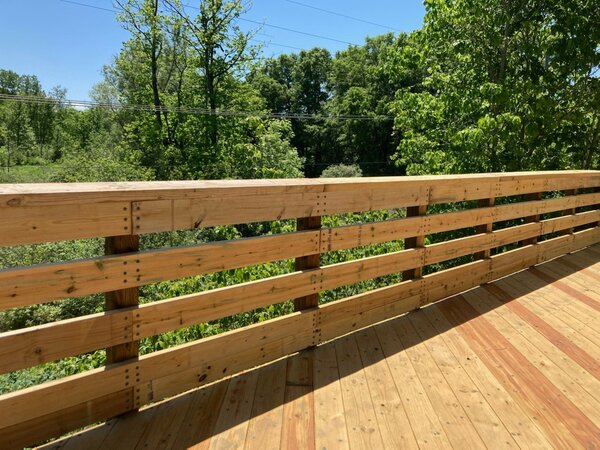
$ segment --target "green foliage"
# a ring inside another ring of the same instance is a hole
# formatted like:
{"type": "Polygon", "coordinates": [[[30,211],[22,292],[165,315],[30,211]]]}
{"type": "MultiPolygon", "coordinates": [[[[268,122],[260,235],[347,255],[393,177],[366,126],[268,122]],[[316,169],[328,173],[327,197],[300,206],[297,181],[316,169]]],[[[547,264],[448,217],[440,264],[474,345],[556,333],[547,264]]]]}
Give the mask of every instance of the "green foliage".
{"type": "Polygon", "coordinates": [[[351,165],[339,164],[330,166],[323,170],[321,174],[321,178],[352,177],[362,177],[362,171],[358,165],[351,165]]]}

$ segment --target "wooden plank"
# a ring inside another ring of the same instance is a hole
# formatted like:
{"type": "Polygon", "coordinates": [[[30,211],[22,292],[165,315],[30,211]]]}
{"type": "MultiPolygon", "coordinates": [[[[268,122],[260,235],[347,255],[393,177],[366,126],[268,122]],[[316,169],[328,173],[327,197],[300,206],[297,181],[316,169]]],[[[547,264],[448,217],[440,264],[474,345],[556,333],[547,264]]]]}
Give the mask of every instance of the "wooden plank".
{"type": "MultiPolygon", "coordinates": [[[[112,310],[137,306],[139,303],[139,292],[137,287],[128,287],[121,289],[105,293],[105,310],[109,311],[112,310]]],[[[135,235],[108,237],[105,242],[105,254],[110,255],[135,252],[139,249],[139,237],[135,235]]],[[[132,339],[130,341],[117,345],[106,348],[106,364],[110,364],[126,360],[132,358],[136,358],[139,354],[139,341],[132,339]]],[[[122,268],[124,276],[132,269],[126,267],[122,268]]],[[[134,333],[125,332],[131,336],[134,333]]],[[[127,314],[124,321],[127,322],[127,314]]]]}
{"type": "Polygon", "coordinates": [[[385,444],[380,433],[372,400],[368,390],[367,382],[354,334],[335,340],[335,346],[339,371],[346,422],[350,447],[354,449],[366,449],[385,448],[385,444]]]}
{"type": "MultiPolygon", "coordinates": [[[[50,438],[59,436],[73,430],[108,418],[125,412],[131,409],[131,401],[130,390],[122,390],[57,411],[32,418],[28,418],[14,422],[9,426],[0,428],[0,448],[7,449],[29,447],[41,443],[50,438]]],[[[11,411],[5,411],[6,415],[11,411]]]]}
{"type": "Polygon", "coordinates": [[[485,318],[477,317],[479,313],[466,301],[451,301],[439,304],[443,311],[450,314],[446,316],[454,321],[459,313],[462,324],[459,328],[478,349],[477,353],[500,380],[524,401],[530,409],[532,415],[539,418],[544,424],[545,431],[553,441],[553,445],[559,444],[564,446],[577,445],[589,446],[597,437],[597,427],[558,389],[496,329],[485,318]]]}
{"type": "MultiPolygon", "coordinates": [[[[450,448],[451,444],[443,428],[439,418],[429,399],[417,374],[400,340],[395,332],[391,321],[374,326],[398,391],[401,393],[405,409],[417,442],[421,448],[450,448]]],[[[394,320],[409,320],[407,315],[394,320]]]]}
{"type": "Polygon", "coordinates": [[[172,279],[243,267],[278,260],[313,254],[319,250],[319,233],[314,231],[250,238],[188,246],[176,248],[109,256],[0,271],[0,309],[5,309],[65,298],[74,297],[144,285],[172,279]]]}
{"type": "Polygon", "coordinates": [[[80,354],[114,345],[124,344],[133,341],[133,315],[132,310],[126,311],[115,311],[95,314],[23,329],[0,333],[0,373],[5,373],[59,359],[67,356],[80,354]]]}
{"type": "Polygon", "coordinates": [[[47,205],[35,206],[21,205],[0,207],[0,246],[4,246],[87,238],[128,234],[132,233],[131,216],[131,205],[129,201],[112,202],[82,203],[63,205],[47,205]]]}
{"type": "MultiPolygon", "coordinates": [[[[524,197],[528,201],[542,201],[542,193],[540,192],[528,194],[524,197]]],[[[540,213],[523,218],[525,223],[533,223],[540,222],[540,213]]],[[[522,246],[529,245],[537,243],[537,236],[532,238],[526,239],[520,242],[519,245],[522,246]]]]}
{"type": "MultiPolygon", "coordinates": [[[[245,239],[155,251],[135,253],[129,255],[104,257],[63,263],[36,266],[29,268],[0,271],[0,308],[9,308],[28,305],[55,299],[73,297],[153,283],[170,279],[241,267],[268,261],[318,253],[319,241],[324,238],[321,248],[325,251],[370,243],[370,235],[361,228],[342,227],[329,229],[325,237],[317,232],[305,232],[245,239]],[[357,233],[362,237],[349,242],[344,236],[351,238],[357,233]],[[176,259],[179,264],[171,264],[176,259]]],[[[600,216],[600,212],[580,213],[572,219],[558,218],[542,221],[542,234],[581,224],[594,222],[600,216]]],[[[456,213],[427,216],[423,219],[429,221],[426,230],[440,231],[433,224],[440,223],[453,228],[460,227],[460,222],[437,216],[457,215],[456,213]]],[[[474,251],[477,245],[504,245],[497,242],[489,242],[483,237],[473,237],[471,245],[474,251]]],[[[464,211],[458,214],[468,213],[477,220],[493,220],[489,208],[482,208],[489,211],[481,216],[473,216],[473,213],[482,210],[464,211]]],[[[394,228],[397,222],[372,224],[377,235],[381,230],[381,224],[394,228]]],[[[442,243],[430,248],[451,248],[453,244],[442,243]]],[[[563,202],[551,208],[564,208],[564,199],[553,199],[563,202]]],[[[525,232],[527,228],[513,227],[513,231],[525,232]]],[[[505,235],[507,243],[511,242],[509,230],[505,235]]],[[[456,240],[457,244],[470,242],[456,240]]]]}
{"type": "MultiPolygon", "coordinates": [[[[316,253],[296,258],[295,263],[295,270],[300,271],[318,268],[320,265],[320,260],[319,245],[316,253]]],[[[315,292],[305,296],[294,299],[294,310],[298,311],[309,308],[318,306],[319,300],[319,293],[315,292]]],[[[321,219],[320,215],[315,217],[306,217],[297,219],[297,231],[312,230],[319,230],[321,227],[321,219]]]]}
{"type": "Polygon", "coordinates": [[[313,383],[315,411],[315,449],[349,449],[348,434],[339,373],[336,353],[334,344],[330,343],[317,347],[314,351],[313,383]]]}
{"type": "Polygon", "coordinates": [[[252,409],[255,391],[258,378],[258,371],[255,370],[243,373],[231,379],[223,403],[219,412],[213,435],[212,434],[209,449],[239,449],[244,447],[250,416],[252,409]]]}
{"type": "Polygon", "coordinates": [[[358,332],[355,336],[363,365],[369,393],[372,400],[381,436],[386,446],[390,448],[419,448],[413,432],[401,397],[388,366],[379,341],[372,327],[358,332]]]}
{"type": "MultiPolygon", "coordinates": [[[[579,207],[593,204],[599,200],[595,194],[583,194],[571,199],[563,198],[558,198],[478,208],[461,211],[403,218],[365,224],[349,225],[322,229],[321,234],[321,252],[339,250],[400,239],[408,238],[415,235],[425,235],[458,229],[485,225],[491,222],[509,220],[531,215],[559,211],[575,203],[579,207]]],[[[555,218],[543,221],[545,234],[553,231],[549,228],[554,224],[562,229],[566,227],[564,218],[555,218]]],[[[588,217],[599,218],[600,213],[593,210],[588,217]]],[[[590,222],[581,215],[578,220],[582,220],[581,224],[590,222]]],[[[572,223],[570,218],[567,223],[572,223]]]]}
{"type": "Polygon", "coordinates": [[[71,186],[13,185],[0,189],[0,207],[3,211],[0,226],[1,245],[10,245],[89,237],[99,237],[123,234],[124,217],[116,214],[119,204],[135,209],[128,231],[143,233],[290,218],[452,202],[561,189],[577,189],[599,186],[600,178],[597,172],[566,172],[549,172],[423,177],[369,178],[359,179],[278,180],[118,183],[75,183],[71,186]],[[31,233],[22,233],[30,229],[31,233]]]}
{"type": "Polygon", "coordinates": [[[195,391],[192,403],[178,433],[177,439],[173,445],[174,449],[185,448],[193,448],[197,450],[205,450],[209,448],[211,437],[214,432],[216,422],[219,416],[218,413],[221,409],[225,400],[225,395],[228,390],[229,382],[229,378],[219,382],[195,391]]]}
{"type": "Polygon", "coordinates": [[[410,317],[406,320],[393,321],[392,324],[422,384],[424,389],[436,412],[453,447],[458,448],[485,448],[484,444],[450,386],[426,348],[417,335],[416,331],[411,324],[410,317]]]}
{"type": "MultiPolygon", "coordinates": [[[[418,235],[404,239],[404,249],[423,248],[425,243],[425,235],[418,235]]],[[[420,205],[422,206],[408,207],[406,210],[406,217],[426,216],[427,212],[427,205],[420,205]]],[[[422,266],[402,272],[402,279],[407,280],[421,277],[422,275],[423,267],[422,266]]]]}
{"type": "Polygon", "coordinates": [[[287,368],[284,405],[283,410],[283,422],[281,435],[280,448],[297,449],[315,449],[315,437],[313,379],[314,353],[311,348],[287,359],[287,368]]]}
{"type": "MultiPolygon", "coordinates": [[[[572,196],[577,195],[577,189],[570,189],[564,191],[565,196],[572,196]]],[[[577,212],[575,207],[563,211],[563,215],[567,216],[568,215],[573,215],[577,212]]],[[[573,228],[569,228],[562,231],[562,234],[572,234],[574,230],[573,228]]]]}
{"type": "MultiPolygon", "coordinates": [[[[495,298],[506,305],[508,309],[518,316],[532,327],[576,363],[598,379],[600,381],[600,364],[597,358],[589,354],[586,349],[576,344],[549,323],[545,319],[546,315],[546,304],[541,297],[531,293],[526,296],[527,301],[524,305],[525,298],[518,298],[522,291],[516,287],[512,282],[501,280],[501,282],[486,287],[487,291],[493,294],[495,298]],[[543,315],[539,315],[539,311],[544,311],[543,315]]],[[[567,315],[567,314],[562,313],[555,316],[559,321],[567,315]]],[[[562,329],[568,329],[568,323],[566,322],[567,327],[561,326],[562,329]]],[[[556,323],[554,316],[550,321],[556,323]]],[[[584,347],[592,346],[588,344],[584,347]]]]}
{"type": "MultiPolygon", "coordinates": [[[[181,395],[164,402],[152,406],[156,411],[152,413],[152,419],[145,423],[145,428],[136,445],[131,447],[139,450],[147,448],[171,448],[178,436],[178,432],[187,413],[193,402],[193,393],[181,395]]],[[[148,410],[144,410],[141,414],[146,414],[148,410]]],[[[125,445],[119,442],[119,446],[125,445]]]]}
{"type": "Polygon", "coordinates": [[[536,425],[533,420],[519,405],[481,360],[465,340],[440,311],[437,307],[423,308],[425,316],[436,330],[457,359],[461,360],[461,364],[476,385],[477,389],[485,395],[487,400],[520,448],[545,449],[552,446],[543,433],[536,425]]]}
{"type": "Polygon", "coordinates": [[[410,321],[422,342],[451,388],[477,432],[487,447],[502,448],[515,448],[517,444],[488,402],[487,398],[479,391],[459,361],[452,353],[446,345],[442,337],[430,324],[423,313],[410,314],[410,321]]]}
{"type": "MultiPolygon", "coordinates": [[[[553,345],[560,341],[555,340],[556,332],[549,331],[551,327],[545,326],[539,318],[535,320],[535,314],[523,313],[520,303],[510,302],[506,307],[515,314],[507,314],[504,308],[502,312],[504,320],[497,318],[502,313],[491,314],[488,320],[499,331],[521,352],[525,358],[543,374],[548,381],[559,390],[564,393],[577,410],[581,411],[590,422],[594,423],[596,427],[600,426],[600,403],[572,378],[568,373],[575,364],[567,358],[562,357],[555,363],[536,347],[532,342],[540,342],[520,334],[518,330],[524,328],[522,323],[526,323],[538,331],[553,345]],[[522,321],[515,321],[514,315],[518,316],[522,321]]],[[[491,307],[498,308],[498,301],[492,301],[489,295],[480,292],[468,297],[469,303],[479,311],[487,310],[491,307]]],[[[497,290],[492,295],[497,298],[497,290]]],[[[565,352],[568,357],[573,354],[565,352]]],[[[561,351],[566,350],[563,345],[561,351]]],[[[596,436],[600,436],[600,429],[596,436]]]]}
{"type": "Polygon", "coordinates": [[[244,447],[248,449],[278,450],[280,446],[282,427],[287,365],[287,360],[280,360],[259,369],[258,380],[244,447]]]}
{"type": "MultiPolygon", "coordinates": [[[[281,357],[319,342],[328,335],[321,330],[321,323],[334,308],[343,312],[342,303],[333,303],[316,309],[294,314],[220,335],[141,357],[139,361],[117,364],[108,369],[98,369],[0,397],[0,423],[4,427],[65,408],[128,387],[127,373],[139,380],[137,389],[142,388],[140,403],[155,400],[218,379],[222,377],[281,357]]],[[[494,276],[502,276],[530,265],[529,259],[521,259],[520,254],[530,255],[531,249],[537,250],[531,255],[537,258],[539,249],[543,258],[548,247],[554,251],[556,243],[568,238],[568,251],[598,241],[598,229],[590,229],[523,248],[493,256],[489,261],[482,260],[463,266],[468,268],[479,267],[480,271],[452,289],[466,289],[481,283],[490,273],[488,263],[492,266],[494,276]]],[[[386,304],[393,289],[368,294],[382,298],[383,306],[362,322],[361,327],[398,314],[403,308],[389,309],[393,302],[386,304]]],[[[423,283],[432,283],[432,287],[440,284],[440,279],[456,272],[445,271],[423,277],[423,283]]],[[[338,328],[331,328],[338,336],[353,329],[349,326],[338,328]]],[[[373,310],[367,302],[357,302],[362,308],[373,310]]],[[[445,296],[453,290],[444,288],[437,295],[445,296]]],[[[401,289],[417,284],[410,281],[403,284],[401,289]]],[[[356,306],[353,312],[359,316],[361,307],[356,306]]],[[[397,304],[401,305],[407,298],[400,298],[397,304]]]]}
{"type": "MultiPolygon", "coordinates": [[[[489,223],[476,226],[476,233],[491,233],[493,230],[493,222],[489,222],[489,223]]],[[[491,198],[479,200],[478,207],[493,207],[495,204],[495,197],[491,197],[491,198]]],[[[491,255],[492,249],[485,249],[484,251],[478,252],[474,254],[474,259],[482,259],[489,258],[491,255]]]]}

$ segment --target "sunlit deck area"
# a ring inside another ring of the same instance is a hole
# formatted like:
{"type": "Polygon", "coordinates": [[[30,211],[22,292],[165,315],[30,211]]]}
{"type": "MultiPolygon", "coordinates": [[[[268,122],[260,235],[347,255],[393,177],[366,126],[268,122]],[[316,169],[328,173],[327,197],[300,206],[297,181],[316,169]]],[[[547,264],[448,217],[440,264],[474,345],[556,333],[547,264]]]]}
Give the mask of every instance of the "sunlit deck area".
{"type": "Polygon", "coordinates": [[[294,355],[158,403],[42,447],[46,449],[185,448],[312,448],[316,449],[367,448],[596,448],[600,445],[600,246],[596,245],[512,275],[404,315],[346,335],[294,355]]]}

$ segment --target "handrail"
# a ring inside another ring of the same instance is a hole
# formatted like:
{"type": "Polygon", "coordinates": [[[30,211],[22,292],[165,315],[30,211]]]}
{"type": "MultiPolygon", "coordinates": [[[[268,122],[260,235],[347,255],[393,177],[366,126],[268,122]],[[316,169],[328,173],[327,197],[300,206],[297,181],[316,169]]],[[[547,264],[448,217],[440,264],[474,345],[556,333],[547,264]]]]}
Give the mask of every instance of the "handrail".
{"type": "Polygon", "coordinates": [[[311,180],[273,180],[25,185],[0,185],[0,246],[97,237],[107,238],[107,256],[0,270],[0,310],[107,292],[107,312],[0,333],[0,374],[103,348],[110,349],[106,366],[0,396],[0,448],[30,445],[65,432],[130,411],[141,406],[270,361],[493,280],[600,241],[600,171],[569,171],[417,177],[311,180]],[[147,284],[292,258],[297,259],[295,272],[145,304],[137,305],[137,289],[147,284]],[[137,251],[137,235],[143,233],[292,218],[299,219],[297,232],[157,250],[137,251]],[[294,299],[296,312],[264,322],[141,356],[136,343],[147,337],[294,299]],[[326,228],[321,227],[322,215],[407,207],[406,218],[326,228]],[[404,281],[319,306],[319,292],[400,272],[404,281]],[[319,264],[319,254],[404,239],[404,250],[328,265],[319,264]],[[427,235],[474,227],[472,234],[427,245],[427,235]],[[473,254],[470,261],[451,268],[425,274],[424,267],[473,254]],[[477,205],[455,205],[456,211],[429,214],[429,205],[478,200],[477,205]],[[524,219],[505,228],[494,228],[495,223],[524,219]],[[541,196],[544,192],[564,191],[564,196],[541,196]],[[515,249],[494,253],[512,244],[519,244],[515,249]]]}

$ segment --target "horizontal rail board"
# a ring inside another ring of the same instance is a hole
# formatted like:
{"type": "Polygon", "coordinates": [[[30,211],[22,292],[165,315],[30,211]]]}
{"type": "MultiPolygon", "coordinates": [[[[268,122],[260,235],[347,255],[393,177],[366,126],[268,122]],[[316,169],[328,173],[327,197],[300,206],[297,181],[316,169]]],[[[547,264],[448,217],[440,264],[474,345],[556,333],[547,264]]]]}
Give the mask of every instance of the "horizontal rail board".
{"type": "Polygon", "coordinates": [[[0,185],[0,245],[5,246],[30,243],[166,231],[182,229],[353,212],[480,199],[555,190],[581,189],[600,185],[600,173],[592,171],[534,172],[426,177],[403,177],[348,179],[220,181],[121,183],[87,183],[68,185],[0,185]]]}
{"type": "Polygon", "coordinates": [[[373,223],[330,228],[319,231],[309,231],[220,242],[163,250],[142,252],[120,256],[99,257],[76,261],[0,271],[0,310],[23,306],[60,299],[76,297],[102,292],[148,284],[271,261],[308,255],[320,252],[344,249],[408,237],[417,234],[429,234],[452,230],[461,227],[473,227],[484,223],[564,210],[569,207],[582,207],[600,203],[600,193],[528,202],[418,217],[414,217],[373,223]]]}
{"type": "Polygon", "coordinates": [[[288,274],[145,304],[139,307],[98,314],[0,334],[0,374],[65,357],[116,345],[204,322],[214,320],[278,303],[300,296],[355,283],[362,280],[399,272],[403,269],[432,264],[475,253],[481,250],[503,246],[536,236],[591,223],[600,220],[600,211],[590,211],[573,215],[543,220],[538,223],[531,223],[430,245],[423,249],[415,249],[367,258],[365,266],[362,260],[345,262],[321,268],[288,274]]]}
{"type": "Polygon", "coordinates": [[[23,306],[60,299],[76,297],[159,282],[167,280],[243,267],[255,264],[307,255],[318,252],[319,242],[319,231],[304,231],[301,232],[217,242],[162,250],[139,252],[115,256],[106,256],[81,260],[0,271],[0,310],[23,306]]]}
{"type": "Polygon", "coordinates": [[[134,400],[135,405],[158,400],[163,396],[172,394],[171,390],[178,380],[185,386],[193,387],[214,381],[226,374],[230,374],[262,364],[338,336],[343,330],[347,330],[348,306],[353,303],[352,309],[361,327],[390,317],[389,313],[401,314],[402,307],[394,309],[390,303],[405,302],[407,309],[415,306],[418,292],[420,305],[430,303],[569,252],[597,243],[600,239],[600,229],[594,228],[555,238],[507,252],[489,258],[362,294],[308,310],[143,356],[138,360],[115,364],[104,369],[97,369],[13,393],[0,396],[0,429],[8,427],[98,398],[111,394],[133,384],[140,390],[140,398],[134,400]],[[191,373],[196,376],[192,385],[191,373]]]}

